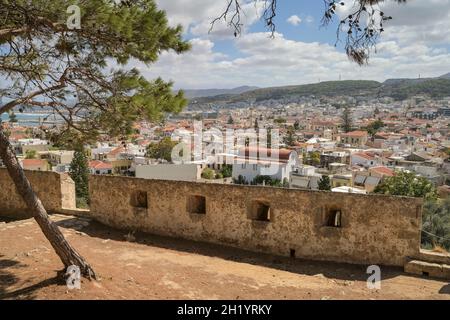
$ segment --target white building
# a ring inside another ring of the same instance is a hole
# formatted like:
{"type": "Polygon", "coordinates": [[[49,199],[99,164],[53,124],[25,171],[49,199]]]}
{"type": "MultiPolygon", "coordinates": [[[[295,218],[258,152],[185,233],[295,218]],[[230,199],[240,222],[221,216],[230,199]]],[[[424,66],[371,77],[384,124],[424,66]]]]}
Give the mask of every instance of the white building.
{"type": "Polygon", "coordinates": [[[299,164],[298,155],[296,151],[285,149],[271,149],[246,147],[240,149],[238,155],[235,159],[233,166],[232,176],[236,181],[240,177],[249,183],[253,181],[256,176],[269,176],[273,179],[276,179],[282,181],[289,181],[291,174],[299,164]]]}
{"type": "Polygon", "coordinates": [[[304,165],[300,165],[295,171],[291,172],[290,183],[290,188],[296,188],[307,189],[318,190],[318,183],[323,175],[316,173],[316,169],[314,166],[304,165]]]}
{"type": "Polygon", "coordinates": [[[367,153],[363,152],[358,152],[351,154],[351,160],[350,162],[351,166],[359,165],[364,167],[366,168],[378,166],[382,164],[380,158],[372,154],[367,153]]]}

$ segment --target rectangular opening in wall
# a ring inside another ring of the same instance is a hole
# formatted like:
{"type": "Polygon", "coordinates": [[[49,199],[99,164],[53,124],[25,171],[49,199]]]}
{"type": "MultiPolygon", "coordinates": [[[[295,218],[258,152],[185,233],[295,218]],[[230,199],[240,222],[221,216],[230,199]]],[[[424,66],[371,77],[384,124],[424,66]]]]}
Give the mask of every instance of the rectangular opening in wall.
{"type": "Polygon", "coordinates": [[[341,225],[342,211],[339,209],[332,209],[328,211],[326,219],[326,226],[340,228],[342,224],[341,225]]]}
{"type": "Polygon", "coordinates": [[[290,249],[290,256],[291,258],[295,258],[296,254],[296,250],[294,249],[290,249]]]}
{"type": "Polygon", "coordinates": [[[141,191],[137,191],[132,193],[130,201],[131,206],[137,208],[148,208],[148,205],[147,192],[141,191]]]}
{"type": "Polygon", "coordinates": [[[248,216],[251,220],[269,222],[271,219],[271,211],[270,204],[266,202],[262,201],[253,201],[249,209],[248,216]]]}
{"type": "Polygon", "coordinates": [[[188,197],[187,202],[187,211],[192,214],[206,214],[206,199],[204,196],[196,195],[192,195],[188,197]]]}

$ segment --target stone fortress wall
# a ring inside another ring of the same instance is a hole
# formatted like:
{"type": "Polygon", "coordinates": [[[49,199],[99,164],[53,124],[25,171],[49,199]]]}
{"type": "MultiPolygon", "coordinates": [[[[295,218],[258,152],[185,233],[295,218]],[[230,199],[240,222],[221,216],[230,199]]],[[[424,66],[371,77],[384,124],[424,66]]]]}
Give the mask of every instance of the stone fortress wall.
{"type": "MultiPolygon", "coordinates": [[[[299,258],[363,264],[374,264],[402,266],[412,257],[419,256],[422,200],[410,198],[373,195],[363,195],[262,187],[143,179],[108,176],[90,176],[90,211],[82,213],[107,225],[129,231],[141,231],[162,235],[227,245],[249,250],[299,258]]],[[[67,175],[47,172],[26,172],[27,176],[49,212],[66,213],[75,208],[74,184],[67,175]]],[[[5,170],[0,168],[0,214],[23,218],[26,210],[5,170]]]]}

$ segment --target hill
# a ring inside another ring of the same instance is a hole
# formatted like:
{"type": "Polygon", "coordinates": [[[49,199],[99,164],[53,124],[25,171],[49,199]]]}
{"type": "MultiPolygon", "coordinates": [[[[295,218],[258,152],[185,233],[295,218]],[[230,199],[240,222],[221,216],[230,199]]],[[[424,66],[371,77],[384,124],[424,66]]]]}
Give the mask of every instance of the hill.
{"type": "Polygon", "coordinates": [[[240,94],[249,91],[253,90],[258,89],[258,87],[244,86],[243,86],[231,89],[208,89],[188,90],[184,90],[185,94],[185,96],[189,99],[205,97],[215,96],[227,94],[240,94]]]}
{"type": "Polygon", "coordinates": [[[404,100],[417,95],[426,95],[432,98],[437,98],[450,97],[450,73],[437,78],[409,79],[389,79],[382,83],[376,81],[360,80],[334,81],[323,82],[312,84],[288,86],[264,88],[248,91],[238,94],[222,94],[214,96],[202,97],[191,100],[191,107],[200,106],[208,104],[234,104],[242,102],[259,102],[269,100],[291,99],[297,97],[310,97],[308,96],[321,97],[346,96],[371,98],[382,97],[390,97],[396,100],[404,100]]]}

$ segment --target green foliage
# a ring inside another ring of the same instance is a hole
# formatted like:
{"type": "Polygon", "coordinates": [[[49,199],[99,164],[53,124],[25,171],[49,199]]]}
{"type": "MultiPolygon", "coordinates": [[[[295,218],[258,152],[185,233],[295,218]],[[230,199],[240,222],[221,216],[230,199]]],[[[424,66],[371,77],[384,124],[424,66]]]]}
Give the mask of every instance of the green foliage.
{"type": "Polygon", "coordinates": [[[419,95],[427,95],[430,97],[437,99],[450,96],[450,79],[437,78],[435,79],[425,79],[421,81],[407,80],[403,80],[393,84],[385,85],[382,91],[381,90],[383,96],[389,96],[399,101],[403,100],[419,95]]]}
{"type": "Polygon", "coordinates": [[[231,115],[230,115],[228,119],[227,124],[231,125],[234,124],[234,120],[231,115]]]}
{"type": "Polygon", "coordinates": [[[13,123],[17,123],[18,121],[16,114],[12,111],[9,114],[9,122],[13,123]]]}
{"type": "Polygon", "coordinates": [[[88,199],[76,197],[76,208],[83,209],[89,209],[89,204],[87,200],[88,200],[88,199]]]}
{"type": "Polygon", "coordinates": [[[220,172],[216,174],[215,179],[223,179],[224,177],[222,173],[220,172]]]}
{"type": "Polygon", "coordinates": [[[282,118],[278,118],[274,119],[274,122],[279,125],[284,124],[286,123],[286,119],[282,118]]]}
{"type": "Polygon", "coordinates": [[[352,115],[350,107],[346,106],[345,105],[342,115],[342,127],[345,133],[352,131],[352,125],[353,127],[352,120],[352,115]]]}
{"type": "Polygon", "coordinates": [[[323,175],[322,176],[318,183],[318,189],[321,190],[326,191],[330,191],[331,189],[331,182],[329,176],[323,175]]]}
{"type": "Polygon", "coordinates": [[[35,150],[27,150],[25,153],[25,159],[36,159],[37,157],[37,151],[35,150]]]}
{"type": "Polygon", "coordinates": [[[167,161],[170,162],[172,161],[172,149],[180,142],[172,141],[170,137],[166,137],[157,143],[152,143],[148,145],[147,150],[146,157],[148,157],[154,159],[162,159],[167,161]]]}
{"type": "Polygon", "coordinates": [[[228,178],[232,176],[232,165],[224,165],[221,170],[221,173],[224,178],[228,178]]]}
{"type": "MultiPolygon", "coordinates": [[[[196,98],[196,104],[217,103],[234,103],[244,101],[254,101],[258,102],[270,99],[288,99],[294,97],[304,97],[313,95],[319,97],[349,96],[382,97],[391,97],[397,100],[404,100],[417,95],[427,95],[433,99],[437,99],[450,96],[450,79],[428,79],[420,82],[404,80],[397,83],[382,83],[374,81],[358,80],[330,81],[311,84],[257,89],[236,95],[225,95],[210,97],[196,98]]],[[[335,106],[340,106],[336,103],[335,106]]]]}
{"type": "Polygon", "coordinates": [[[414,172],[397,171],[394,177],[389,177],[385,178],[383,182],[376,187],[374,191],[376,193],[389,195],[402,196],[416,197],[428,199],[435,199],[437,195],[436,189],[432,183],[428,180],[426,178],[417,176],[414,172]]]}
{"type": "Polygon", "coordinates": [[[84,203],[89,204],[89,175],[88,160],[86,155],[84,151],[75,151],[73,159],[70,165],[69,175],[75,183],[75,188],[77,201],[81,206],[84,203]]]}
{"type": "Polygon", "coordinates": [[[366,128],[369,134],[372,135],[376,134],[379,130],[380,129],[384,127],[384,122],[380,120],[376,120],[367,126],[367,128],[366,128]]]}
{"type": "Polygon", "coordinates": [[[294,135],[295,131],[293,127],[291,125],[287,130],[286,136],[284,138],[284,143],[288,146],[293,146],[297,140],[294,135]]]}
{"type": "Polygon", "coordinates": [[[233,183],[236,184],[243,185],[247,185],[249,184],[245,177],[241,175],[239,175],[237,179],[233,179],[233,183]]]}
{"type": "Polygon", "coordinates": [[[425,202],[423,210],[422,227],[422,246],[432,248],[439,246],[444,248],[450,252],[450,197],[448,197],[444,200],[430,200],[425,202]]]}
{"type": "Polygon", "coordinates": [[[207,179],[210,180],[214,179],[216,175],[214,170],[213,170],[209,168],[205,168],[202,173],[201,175],[203,179],[207,179]]]}
{"type": "Polygon", "coordinates": [[[349,96],[358,95],[371,94],[376,95],[382,86],[382,84],[375,81],[353,80],[344,81],[333,81],[302,85],[278,87],[256,89],[236,95],[223,95],[212,97],[195,98],[197,104],[208,103],[233,103],[243,101],[254,101],[258,102],[270,99],[282,99],[297,96],[340,96],[345,95],[349,96]]]}
{"type": "Polygon", "coordinates": [[[151,81],[142,76],[137,69],[126,70],[120,68],[132,59],[148,65],[157,61],[159,55],[165,51],[184,52],[190,48],[190,44],[182,39],[182,26],[170,27],[165,12],[158,10],[154,0],[137,0],[118,5],[114,1],[96,0],[71,2],[66,0],[55,0],[50,3],[45,0],[17,0],[2,2],[0,13],[1,27],[4,32],[0,33],[0,75],[7,74],[10,80],[6,89],[11,100],[0,108],[0,114],[9,111],[26,99],[28,106],[43,106],[41,97],[46,96],[45,106],[62,115],[65,110],[71,110],[70,117],[65,117],[68,126],[60,132],[75,131],[71,140],[81,142],[94,140],[104,134],[111,136],[128,135],[133,132],[133,123],[142,120],[159,121],[168,113],[178,113],[187,103],[182,91],[173,94],[171,82],[166,82],[159,78],[151,81]],[[70,4],[77,4],[81,10],[81,29],[67,30],[66,22],[69,15],[65,12],[70,4]],[[108,68],[110,63],[118,65],[116,69],[108,68]],[[78,107],[73,108],[73,100],[78,107]]]}
{"type": "Polygon", "coordinates": [[[298,120],[295,121],[293,126],[295,130],[299,130],[300,128],[300,124],[298,120]]]}
{"type": "Polygon", "coordinates": [[[288,187],[289,185],[289,183],[286,178],[282,181],[278,179],[273,179],[272,177],[263,175],[259,175],[255,177],[252,182],[253,185],[261,185],[263,184],[267,186],[280,187],[288,187]]]}
{"type": "Polygon", "coordinates": [[[313,151],[308,154],[308,161],[311,165],[315,165],[316,166],[320,164],[320,152],[318,151],[313,151]]]}

